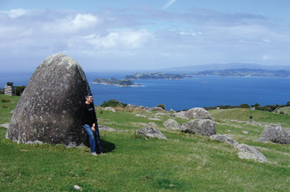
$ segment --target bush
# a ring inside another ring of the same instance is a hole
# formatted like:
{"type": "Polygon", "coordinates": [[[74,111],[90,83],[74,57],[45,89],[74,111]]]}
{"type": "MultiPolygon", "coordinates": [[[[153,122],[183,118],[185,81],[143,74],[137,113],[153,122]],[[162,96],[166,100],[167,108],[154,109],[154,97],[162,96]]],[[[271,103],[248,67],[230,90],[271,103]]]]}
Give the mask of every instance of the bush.
{"type": "Polygon", "coordinates": [[[27,86],[15,86],[16,91],[16,95],[19,96],[21,96],[23,92],[26,87],[27,86]]]}
{"type": "Polygon", "coordinates": [[[288,101],[286,105],[286,106],[290,106],[290,101],[288,101]]]}
{"type": "Polygon", "coordinates": [[[0,88],[0,94],[4,94],[4,92],[3,88],[0,88]]]}
{"type": "Polygon", "coordinates": [[[166,111],[166,109],[164,105],[162,104],[158,104],[157,107],[161,107],[162,108],[166,111]]]}
{"type": "Polygon", "coordinates": [[[1,101],[1,102],[5,103],[3,102],[10,102],[11,101],[10,98],[2,98],[1,101]]]}
{"type": "Polygon", "coordinates": [[[242,104],[238,107],[243,108],[249,108],[251,107],[247,104],[242,104]]]}
{"type": "Polygon", "coordinates": [[[119,102],[118,100],[112,99],[113,100],[104,101],[101,105],[101,107],[126,107],[127,105],[127,104],[119,102]]]}

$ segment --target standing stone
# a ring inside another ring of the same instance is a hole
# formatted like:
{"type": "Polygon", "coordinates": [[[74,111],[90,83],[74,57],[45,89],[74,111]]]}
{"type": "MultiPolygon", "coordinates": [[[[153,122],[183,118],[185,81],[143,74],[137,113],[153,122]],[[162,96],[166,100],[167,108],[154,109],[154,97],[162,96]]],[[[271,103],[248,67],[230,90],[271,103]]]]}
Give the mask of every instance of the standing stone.
{"type": "Polygon", "coordinates": [[[216,133],[216,129],[214,123],[211,121],[213,120],[205,119],[198,119],[194,120],[184,123],[181,128],[181,131],[188,133],[198,134],[199,135],[208,136],[215,135],[216,133]]]}
{"type": "Polygon", "coordinates": [[[86,134],[81,126],[80,111],[82,103],[86,94],[90,93],[90,88],[82,68],[74,59],[62,54],[55,54],[47,58],[40,64],[32,75],[28,84],[19,101],[11,119],[9,129],[7,130],[6,137],[14,141],[23,143],[40,142],[54,144],[77,145],[83,144],[88,145],[86,134]]]}

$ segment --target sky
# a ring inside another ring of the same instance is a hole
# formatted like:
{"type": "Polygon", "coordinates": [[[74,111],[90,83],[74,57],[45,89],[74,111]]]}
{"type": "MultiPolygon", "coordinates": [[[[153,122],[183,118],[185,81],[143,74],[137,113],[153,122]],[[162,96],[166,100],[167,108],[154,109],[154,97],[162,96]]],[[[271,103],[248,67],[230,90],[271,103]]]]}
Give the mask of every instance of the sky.
{"type": "Polygon", "coordinates": [[[197,65],[237,63],[252,63],[264,65],[290,65],[290,14],[289,10],[290,0],[139,0],[51,0],[47,1],[31,0],[0,0],[0,73],[13,72],[33,72],[42,61],[49,56],[58,53],[62,53],[76,60],[86,72],[102,71],[151,70],[197,65]]]}

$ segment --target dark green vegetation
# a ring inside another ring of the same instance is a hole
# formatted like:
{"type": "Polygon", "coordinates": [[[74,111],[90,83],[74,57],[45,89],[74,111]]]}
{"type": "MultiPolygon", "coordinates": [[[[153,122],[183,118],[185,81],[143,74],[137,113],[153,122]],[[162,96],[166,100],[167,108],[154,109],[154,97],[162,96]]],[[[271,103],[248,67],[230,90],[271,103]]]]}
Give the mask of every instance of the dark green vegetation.
{"type": "MultiPolygon", "coordinates": [[[[247,108],[209,110],[217,129],[217,134],[232,134],[234,140],[255,146],[273,163],[260,163],[249,160],[244,160],[237,157],[238,151],[228,144],[211,140],[207,137],[182,133],[181,131],[166,129],[161,123],[170,118],[176,119],[182,125],[186,120],[163,115],[158,115],[154,112],[150,113],[143,110],[124,109],[120,107],[116,108],[117,112],[106,111],[101,107],[97,107],[96,111],[99,120],[99,124],[122,130],[121,132],[100,131],[102,145],[106,156],[93,157],[89,152],[89,148],[85,147],[77,148],[66,148],[62,145],[56,145],[18,144],[5,138],[6,129],[0,127],[0,191],[75,191],[73,185],[79,185],[85,191],[193,191],[280,191],[290,191],[290,145],[272,144],[261,143],[256,140],[263,130],[263,126],[252,124],[247,124],[241,121],[247,121],[250,115],[256,121],[267,123],[281,123],[284,128],[289,128],[289,116],[261,111],[252,111],[247,108]],[[141,136],[135,136],[134,132],[143,127],[145,123],[153,122],[147,119],[157,116],[161,121],[154,121],[159,129],[169,140],[161,140],[150,138],[146,139],[141,136]],[[146,115],[148,118],[136,117],[136,114],[146,115]],[[245,129],[250,134],[242,134],[245,129]]],[[[0,104],[10,104],[11,110],[0,108],[0,124],[9,122],[11,115],[10,111],[14,108],[19,97],[8,97],[12,101],[0,104]]],[[[0,95],[1,99],[7,96],[0,95]]]]}
{"type": "MultiPolygon", "coordinates": [[[[121,80],[113,78],[109,79],[97,78],[93,81],[93,83],[100,84],[116,85],[124,87],[129,86],[136,86],[134,82],[130,80],[124,79],[121,80]]],[[[140,86],[139,84],[138,86],[140,86]]]]}
{"type": "Polygon", "coordinates": [[[113,100],[104,101],[101,105],[101,107],[125,107],[128,105],[124,103],[121,103],[120,101],[112,99],[113,100]]]}
{"type": "Polygon", "coordinates": [[[173,74],[161,73],[155,72],[157,73],[137,73],[134,75],[128,75],[124,78],[127,79],[133,80],[142,79],[176,79],[189,78],[193,78],[189,75],[179,74],[173,74]]]}
{"type": "Polygon", "coordinates": [[[235,76],[244,77],[249,76],[268,77],[290,77],[290,71],[282,70],[272,70],[254,69],[228,69],[224,70],[207,70],[195,73],[193,74],[198,75],[208,75],[227,76],[235,76]]]}

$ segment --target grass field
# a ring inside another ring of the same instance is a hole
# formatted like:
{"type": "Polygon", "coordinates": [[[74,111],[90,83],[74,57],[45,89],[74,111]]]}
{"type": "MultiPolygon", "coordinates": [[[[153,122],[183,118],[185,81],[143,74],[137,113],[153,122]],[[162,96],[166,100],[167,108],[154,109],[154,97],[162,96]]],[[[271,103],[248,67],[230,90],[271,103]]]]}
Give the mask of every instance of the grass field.
{"type": "MultiPolygon", "coordinates": [[[[146,123],[153,122],[147,119],[156,116],[155,112],[150,113],[142,110],[137,111],[118,109],[116,113],[110,112],[97,107],[96,111],[100,124],[124,131],[118,132],[101,131],[102,148],[107,155],[94,157],[90,153],[88,147],[74,148],[67,148],[62,145],[17,144],[5,138],[6,129],[0,127],[0,191],[75,191],[74,185],[79,185],[83,191],[264,191],[290,191],[290,145],[286,145],[256,142],[256,140],[263,130],[265,126],[245,123],[251,115],[254,120],[265,124],[274,123],[280,123],[285,128],[290,128],[289,115],[283,115],[266,112],[243,109],[213,110],[209,111],[215,123],[217,130],[217,134],[232,134],[234,140],[258,147],[271,163],[261,163],[250,160],[239,159],[237,155],[238,151],[228,144],[211,140],[207,137],[183,133],[176,130],[168,130],[161,124],[170,118],[177,120],[182,125],[186,120],[168,116],[158,115],[159,121],[154,121],[161,132],[166,136],[169,140],[160,140],[153,138],[136,137],[133,132],[143,127],[146,123]],[[147,118],[135,117],[136,114],[146,115],[147,118]],[[248,130],[248,134],[241,133],[248,130]]],[[[10,112],[14,109],[19,97],[11,97],[9,102],[0,102],[0,124],[8,123],[12,115],[10,112]]],[[[0,100],[6,96],[0,95],[0,100]]]]}

